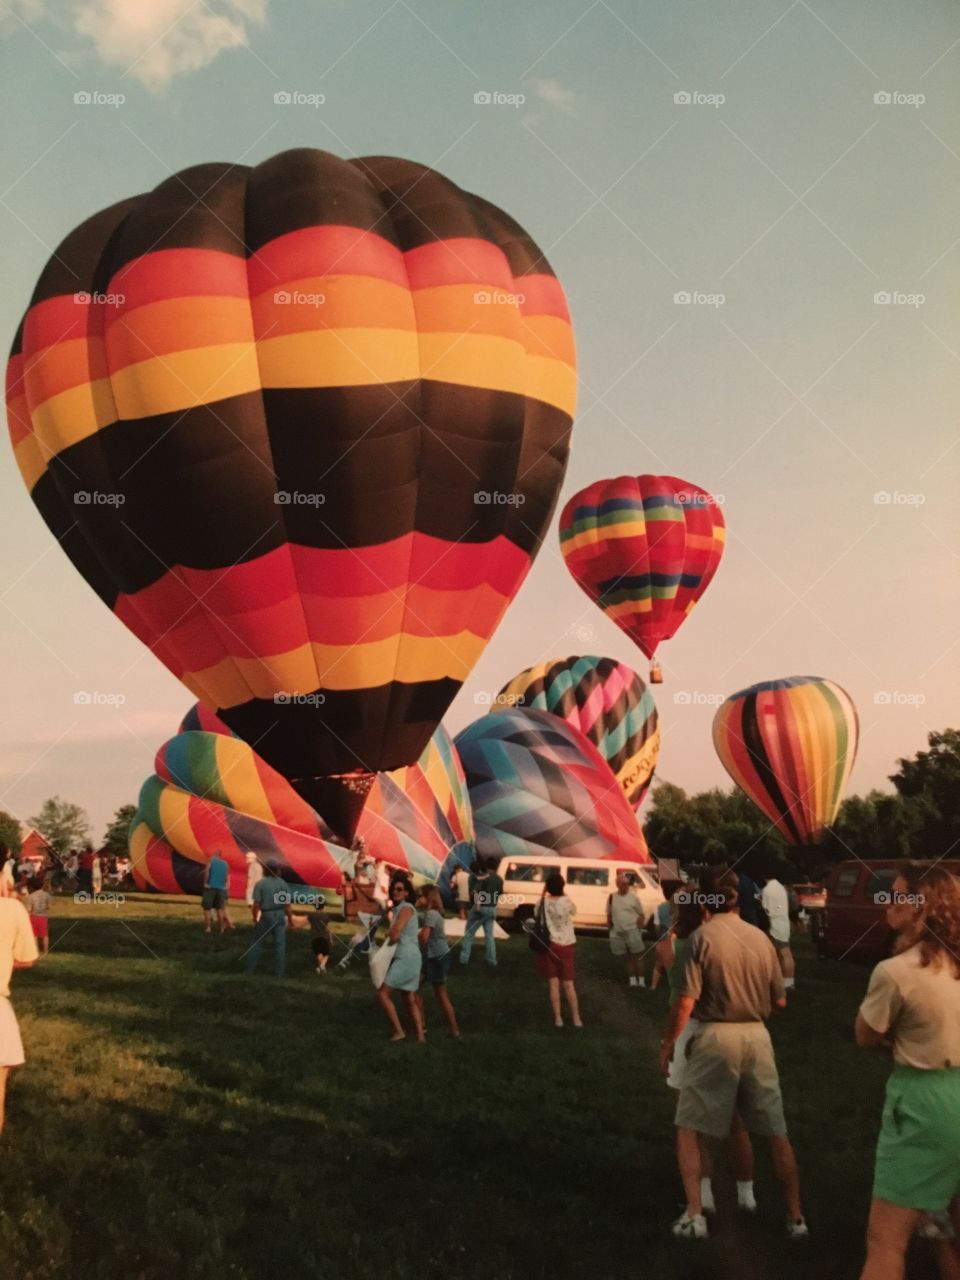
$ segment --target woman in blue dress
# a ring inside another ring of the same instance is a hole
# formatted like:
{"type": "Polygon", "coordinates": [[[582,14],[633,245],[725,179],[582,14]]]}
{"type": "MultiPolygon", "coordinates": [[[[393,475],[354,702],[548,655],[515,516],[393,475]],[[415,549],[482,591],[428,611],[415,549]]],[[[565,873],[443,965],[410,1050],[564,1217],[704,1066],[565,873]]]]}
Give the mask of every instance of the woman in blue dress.
{"type": "Polygon", "coordinates": [[[394,1004],[392,996],[393,991],[402,992],[419,1042],[425,1041],[424,1025],[418,998],[422,961],[418,938],[419,924],[413,887],[408,877],[401,873],[396,873],[390,883],[390,898],[393,903],[393,916],[387,939],[397,945],[383,984],[377,991],[377,996],[394,1031],[392,1041],[399,1041],[407,1037],[394,1004]]]}

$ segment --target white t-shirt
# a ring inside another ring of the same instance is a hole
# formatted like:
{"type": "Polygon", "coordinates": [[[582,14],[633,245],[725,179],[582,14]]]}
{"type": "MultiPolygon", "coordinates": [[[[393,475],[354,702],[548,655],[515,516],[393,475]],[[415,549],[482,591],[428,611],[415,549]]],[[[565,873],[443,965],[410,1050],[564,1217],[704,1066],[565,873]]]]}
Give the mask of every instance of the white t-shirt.
{"type": "Polygon", "coordinates": [[[29,963],[38,959],[38,951],[27,911],[18,900],[0,897],[0,997],[10,998],[10,982],[14,963],[29,963]]]}
{"type": "Polygon", "coordinates": [[[455,875],[455,879],[457,895],[458,900],[462,902],[469,902],[470,898],[469,889],[470,874],[465,868],[460,868],[455,875]]]}
{"type": "Polygon", "coordinates": [[[628,932],[639,927],[644,921],[644,908],[637,894],[631,888],[625,895],[615,891],[611,896],[610,905],[612,928],[618,932],[628,932]]]}
{"type": "Polygon", "coordinates": [[[572,900],[564,895],[557,898],[548,894],[543,898],[545,917],[551,941],[561,946],[574,944],[576,940],[573,922],[576,911],[575,905],[572,900]]]}
{"type": "Polygon", "coordinates": [[[760,902],[770,921],[770,937],[780,942],[789,942],[791,934],[789,912],[789,898],[786,888],[778,880],[771,878],[766,883],[760,894],[760,902]]]}
{"type": "Polygon", "coordinates": [[[916,946],[878,964],[873,971],[866,996],[860,1008],[861,1015],[872,1029],[881,1034],[891,1033],[894,1044],[894,1060],[900,1064],[922,1069],[960,1068],[960,983],[950,957],[937,968],[922,966],[920,947],[916,946]]]}

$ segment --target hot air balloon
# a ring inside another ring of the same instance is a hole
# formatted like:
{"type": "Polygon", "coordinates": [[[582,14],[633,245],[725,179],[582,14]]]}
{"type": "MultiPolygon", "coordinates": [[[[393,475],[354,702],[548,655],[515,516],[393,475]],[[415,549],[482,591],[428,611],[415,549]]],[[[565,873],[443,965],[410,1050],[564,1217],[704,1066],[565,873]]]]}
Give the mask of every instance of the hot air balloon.
{"type": "MultiPolygon", "coordinates": [[[[586,594],[633,639],[648,659],[653,659],[660,642],[672,637],[708,586],[719,565],[725,542],[725,522],[715,499],[704,490],[677,477],[646,475],[600,480],[571,497],[560,517],[560,546],[569,571],[586,594]]],[[[661,669],[655,662],[649,676],[654,684],[662,681],[661,669]]]]}
{"type": "Polygon", "coordinates": [[[653,697],[638,674],[625,664],[608,657],[586,656],[552,660],[527,669],[515,676],[497,695],[497,707],[516,705],[551,712],[582,732],[597,749],[616,776],[626,799],[635,809],[640,805],[653,777],[660,745],[658,716],[653,697]]]}
{"type": "Polygon", "coordinates": [[[606,858],[645,862],[651,861],[639,823],[605,761],[582,733],[550,712],[507,707],[476,720],[454,739],[464,769],[472,808],[477,849],[483,855],[495,857],[553,853],[566,857],[606,858]]]}
{"type": "Polygon", "coordinates": [[[387,156],[345,160],[324,152],[299,148],[255,166],[200,164],[91,217],[66,238],[44,269],[14,344],[8,370],[8,417],[19,468],[41,514],[75,566],[107,605],[190,690],[300,791],[345,841],[351,837],[374,774],[415,762],[519,587],[546,529],[564,472],[575,397],[574,345],[562,288],[536,245],[508,215],[424,166],[387,156]]]}
{"type": "Polygon", "coordinates": [[[712,725],[715,748],[729,775],[792,845],[805,846],[817,843],[835,819],[855,760],[859,731],[858,715],[851,698],[838,684],[820,677],[800,676],[758,683],[727,698],[718,708],[712,725]]]}
{"type": "MultiPolygon", "coordinates": [[[[199,892],[207,859],[218,848],[231,866],[231,892],[242,897],[246,882],[246,852],[277,860],[290,883],[337,889],[345,870],[353,870],[354,854],[338,844],[325,822],[284,779],[237,737],[212,729],[215,718],[207,709],[195,707],[185,717],[180,732],[157,752],[155,775],[145,782],[131,830],[130,846],[135,878],[141,886],[169,892],[199,892]],[[193,727],[201,722],[211,726],[205,731],[193,727]]],[[[440,725],[416,764],[376,778],[358,828],[372,854],[383,861],[430,881],[440,881],[444,869],[468,849],[472,855],[472,822],[462,769],[447,732],[440,725]]]]}

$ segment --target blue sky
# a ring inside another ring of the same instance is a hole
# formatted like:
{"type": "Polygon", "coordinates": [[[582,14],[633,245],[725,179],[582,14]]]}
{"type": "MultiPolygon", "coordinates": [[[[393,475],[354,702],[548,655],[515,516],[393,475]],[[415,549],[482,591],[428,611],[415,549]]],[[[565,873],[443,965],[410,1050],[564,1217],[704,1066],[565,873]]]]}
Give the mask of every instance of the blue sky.
{"type": "MultiPolygon", "coordinates": [[[[437,0],[318,3],[84,0],[74,4],[25,0],[2,21],[6,130],[0,215],[5,272],[0,321],[9,341],[48,253],[80,219],[193,163],[217,159],[256,163],[289,146],[312,145],[345,154],[398,154],[428,163],[510,211],[545,248],[569,295],[583,383],[564,498],[600,475],[666,471],[703,485],[723,500],[730,546],[710,591],[664,655],[662,775],[691,789],[726,782],[709,737],[715,699],[760,679],[820,673],[847,687],[860,709],[863,740],[851,788],[882,786],[897,757],[923,748],[928,730],[959,723],[960,448],[956,446],[960,346],[960,13],[948,2],[753,0],[733,6],[592,0],[454,5],[437,0]],[[522,104],[475,102],[477,92],[524,98],[522,104]],[[682,292],[713,301],[675,302],[682,292]]],[[[7,531],[0,554],[4,729],[0,753],[0,805],[25,818],[53,791],[86,805],[98,834],[115,806],[135,797],[157,747],[173,730],[191,698],[102,607],[52,542],[8,457],[0,476],[7,531]],[[78,690],[123,696],[122,704],[76,705],[78,690]]],[[[646,666],[627,638],[577,591],[551,538],[447,721],[456,731],[483,709],[476,700],[534,661],[575,652],[601,652],[646,666]]]]}

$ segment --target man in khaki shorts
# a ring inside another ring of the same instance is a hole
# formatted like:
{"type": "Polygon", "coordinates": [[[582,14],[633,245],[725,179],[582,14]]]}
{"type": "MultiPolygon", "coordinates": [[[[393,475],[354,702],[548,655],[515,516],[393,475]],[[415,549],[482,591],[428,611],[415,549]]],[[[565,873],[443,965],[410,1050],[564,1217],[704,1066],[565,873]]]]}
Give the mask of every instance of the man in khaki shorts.
{"type": "Polygon", "coordinates": [[[645,946],[641,931],[644,923],[644,907],[633,887],[629,874],[622,869],[616,876],[616,892],[609,896],[607,909],[611,953],[616,957],[623,957],[630,987],[645,989],[645,978],[642,971],[643,957],[645,946]]]}
{"type": "Polygon", "coordinates": [[[705,876],[697,893],[705,921],[690,937],[688,956],[666,1038],[661,1046],[661,1066],[667,1070],[676,1040],[692,1015],[701,1023],[699,1033],[690,1040],[676,1116],[678,1161],[687,1199],[687,1209],[672,1227],[676,1236],[701,1239],[708,1234],[702,1207],[699,1135],[714,1139],[726,1139],[736,1110],[749,1133],[768,1137],[775,1174],[783,1189],[788,1209],[787,1230],[792,1239],[801,1239],[809,1234],[801,1210],[796,1159],[787,1134],[774,1051],[765,1023],[775,1008],[785,1007],[783,980],[774,947],[759,929],[741,920],[736,912],[737,878],[729,873],[718,877],[705,876]]]}

